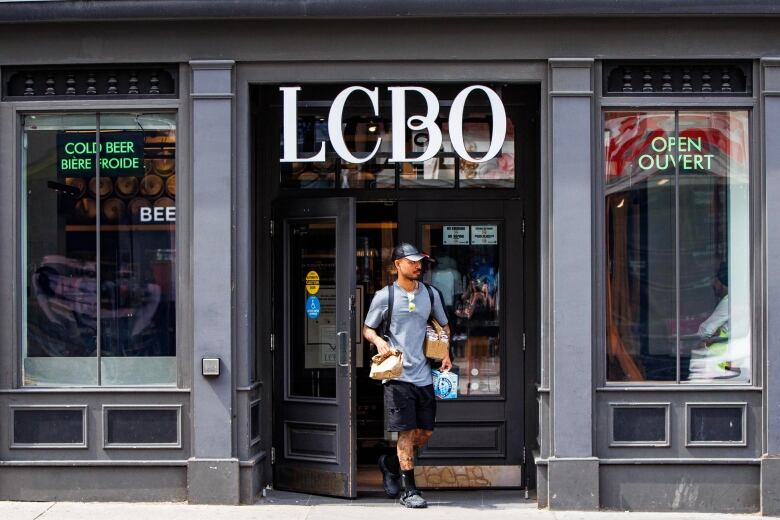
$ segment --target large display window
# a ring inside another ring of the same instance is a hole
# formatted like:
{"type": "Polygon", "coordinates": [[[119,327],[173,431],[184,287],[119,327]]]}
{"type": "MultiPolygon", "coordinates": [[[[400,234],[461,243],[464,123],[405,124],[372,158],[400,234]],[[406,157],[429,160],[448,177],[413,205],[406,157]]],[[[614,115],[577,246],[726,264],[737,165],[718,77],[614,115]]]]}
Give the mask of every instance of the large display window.
{"type": "Polygon", "coordinates": [[[749,112],[745,110],[703,110],[606,112],[604,117],[606,260],[606,323],[607,379],[611,382],[752,383],[749,170],[749,112]]]}
{"type": "Polygon", "coordinates": [[[87,114],[27,114],[22,121],[22,276],[22,383],[26,386],[171,385],[176,383],[175,287],[176,257],[176,115],[171,113],[96,113],[87,114]]]}

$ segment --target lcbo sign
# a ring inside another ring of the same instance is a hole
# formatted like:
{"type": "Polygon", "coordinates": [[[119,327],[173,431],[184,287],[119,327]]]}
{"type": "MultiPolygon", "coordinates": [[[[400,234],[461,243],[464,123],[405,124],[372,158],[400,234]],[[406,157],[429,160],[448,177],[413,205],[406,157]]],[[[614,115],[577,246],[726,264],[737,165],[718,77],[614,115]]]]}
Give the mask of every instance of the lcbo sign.
{"type": "MultiPolygon", "coordinates": [[[[449,136],[454,151],[464,160],[479,163],[487,162],[499,154],[503,145],[506,131],[506,112],[501,100],[495,91],[483,85],[473,85],[462,90],[453,100],[448,118],[449,136]],[[475,158],[467,151],[463,136],[463,117],[465,104],[469,95],[477,90],[487,95],[491,108],[493,125],[489,149],[483,157],[475,158]]],[[[440,105],[436,95],[427,88],[415,86],[398,86],[387,88],[391,95],[391,111],[393,134],[391,162],[423,162],[435,157],[442,147],[442,132],[437,123],[440,105]],[[427,147],[421,155],[412,158],[407,155],[406,144],[406,129],[414,131],[426,131],[429,136],[427,147]],[[407,92],[415,92],[423,97],[427,109],[425,115],[416,114],[407,118],[406,107],[407,92]]],[[[373,150],[365,156],[355,156],[347,147],[342,130],[343,111],[349,97],[358,94],[367,96],[372,104],[374,116],[379,116],[379,88],[368,89],[360,86],[351,86],[339,93],[332,103],[328,117],[328,131],[330,142],[338,156],[351,163],[364,163],[371,160],[379,150],[382,140],[378,138],[373,150]]],[[[318,152],[311,156],[300,158],[297,148],[297,93],[302,87],[280,87],[283,97],[283,155],[280,162],[324,162],[326,155],[326,142],[320,143],[318,152]]]]}

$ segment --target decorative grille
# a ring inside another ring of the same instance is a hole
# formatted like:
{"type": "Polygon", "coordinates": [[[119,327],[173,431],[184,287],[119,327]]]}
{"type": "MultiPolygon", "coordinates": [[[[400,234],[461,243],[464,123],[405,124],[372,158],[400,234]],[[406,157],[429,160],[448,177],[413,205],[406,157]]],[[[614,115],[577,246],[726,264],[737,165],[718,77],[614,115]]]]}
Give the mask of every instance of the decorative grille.
{"type": "Polygon", "coordinates": [[[127,99],[174,98],[178,95],[178,74],[176,65],[142,65],[136,66],[124,65],[120,67],[97,66],[87,67],[9,67],[3,69],[3,100],[30,100],[38,98],[46,99],[123,98],[127,99]]]}
{"type": "Polygon", "coordinates": [[[751,62],[713,62],[704,61],[692,63],[674,62],[604,62],[604,96],[748,96],[752,94],[751,62]]]}

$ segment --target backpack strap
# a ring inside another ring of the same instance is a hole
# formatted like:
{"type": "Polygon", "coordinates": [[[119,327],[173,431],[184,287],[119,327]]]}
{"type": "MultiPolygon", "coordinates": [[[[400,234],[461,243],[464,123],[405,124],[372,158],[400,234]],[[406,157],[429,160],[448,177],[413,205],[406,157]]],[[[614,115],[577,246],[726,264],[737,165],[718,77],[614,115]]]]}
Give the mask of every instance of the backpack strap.
{"type": "Polygon", "coordinates": [[[430,308],[429,319],[431,314],[433,314],[434,304],[434,298],[433,291],[432,287],[428,284],[424,282],[424,286],[426,287],[430,300],[430,308]]]}
{"type": "Polygon", "coordinates": [[[386,338],[388,336],[394,303],[394,288],[392,283],[387,286],[388,292],[388,307],[386,316],[383,323],[383,329],[382,336],[386,338]]]}
{"type": "Polygon", "coordinates": [[[431,315],[433,312],[434,305],[434,301],[433,290],[438,294],[439,300],[441,304],[448,322],[449,324],[449,316],[447,316],[446,309],[444,306],[444,300],[443,295],[440,290],[436,287],[432,285],[426,283],[425,285],[428,291],[431,303],[431,315]]]}

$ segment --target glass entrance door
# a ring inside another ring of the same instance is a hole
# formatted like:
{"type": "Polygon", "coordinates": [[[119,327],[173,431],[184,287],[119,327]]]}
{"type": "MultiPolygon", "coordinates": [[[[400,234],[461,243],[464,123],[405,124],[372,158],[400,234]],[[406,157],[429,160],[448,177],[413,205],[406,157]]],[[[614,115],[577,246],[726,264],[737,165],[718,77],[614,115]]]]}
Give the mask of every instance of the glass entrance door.
{"type": "Polygon", "coordinates": [[[523,339],[525,314],[522,209],[517,201],[476,202],[465,204],[426,201],[399,204],[399,233],[402,240],[414,241],[435,260],[425,272],[425,280],[441,292],[451,326],[450,347],[455,372],[458,378],[456,399],[439,400],[435,433],[422,452],[420,474],[425,484],[430,486],[511,487],[523,485],[522,467],[524,444],[524,348],[523,339]]]}
{"type": "Polygon", "coordinates": [[[287,201],[277,209],[274,220],[277,231],[274,238],[275,254],[274,332],[275,336],[274,363],[274,477],[276,487],[304,492],[345,497],[356,497],[354,361],[353,337],[354,331],[355,241],[355,211],[354,198],[287,201]]]}

